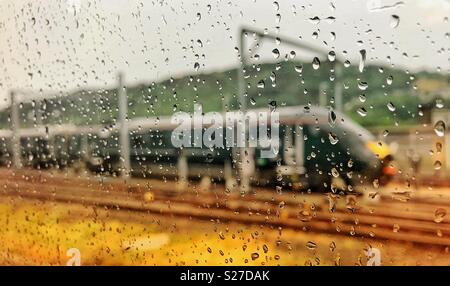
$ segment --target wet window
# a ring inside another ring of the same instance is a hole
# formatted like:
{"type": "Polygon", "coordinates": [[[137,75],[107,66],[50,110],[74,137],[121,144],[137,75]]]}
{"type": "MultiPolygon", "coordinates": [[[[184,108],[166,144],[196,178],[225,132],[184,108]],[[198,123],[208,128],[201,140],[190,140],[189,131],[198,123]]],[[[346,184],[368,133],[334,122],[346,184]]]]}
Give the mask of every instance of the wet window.
{"type": "Polygon", "coordinates": [[[8,1],[0,2],[0,65],[0,265],[234,265],[238,266],[319,265],[449,265],[449,250],[450,134],[447,127],[450,123],[450,2],[418,0],[404,1],[373,0],[353,1],[132,1],[102,0],[8,1]]]}

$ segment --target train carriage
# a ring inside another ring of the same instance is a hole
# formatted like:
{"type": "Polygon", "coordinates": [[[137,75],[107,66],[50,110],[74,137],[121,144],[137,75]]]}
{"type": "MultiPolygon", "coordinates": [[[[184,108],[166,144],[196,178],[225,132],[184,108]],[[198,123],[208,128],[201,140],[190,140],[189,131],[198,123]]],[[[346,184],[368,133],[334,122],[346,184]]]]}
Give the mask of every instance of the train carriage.
{"type": "MultiPolygon", "coordinates": [[[[351,186],[363,183],[371,183],[375,180],[386,184],[395,173],[392,164],[393,158],[389,148],[383,143],[379,141],[368,131],[341,114],[322,107],[310,106],[289,106],[275,109],[279,116],[279,152],[272,158],[266,158],[260,154],[265,149],[258,145],[253,148],[240,148],[228,147],[208,148],[204,145],[200,148],[190,147],[177,148],[172,145],[171,137],[176,125],[168,118],[132,119],[128,125],[131,168],[132,175],[148,177],[155,176],[167,178],[182,177],[196,179],[206,176],[218,181],[239,179],[240,152],[244,151],[250,154],[247,158],[249,164],[244,168],[252,168],[248,179],[255,185],[267,185],[280,184],[290,187],[301,187],[316,190],[329,190],[336,180],[344,185],[351,186]]],[[[102,126],[77,128],[46,126],[44,136],[38,136],[35,130],[32,136],[22,136],[20,140],[22,161],[29,166],[41,168],[56,167],[60,168],[73,166],[82,161],[90,171],[117,174],[123,173],[119,133],[117,128],[106,129],[102,126]]],[[[10,165],[12,155],[11,140],[5,137],[1,142],[1,162],[5,165],[10,165]]],[[[266,109],[248,110],[256,113],[266,109]]],[[[203,130],[209,126],[203,125],[203,130]]]]}
{"type": "MultiPolygon", "coordinates": [[[[385,143],[377,141],[372,134],[343,115],[321,107],[294,106],[278,108],[280,127],[280,144],[279,153],[273,158],[262,158],[260,154],[262,147],[250,148],[252,155],[252,164],[254,168],[251,178],[252,183],[259,185],[282,184],[289,186],[307,186],[318,190],[329,189],[333,181],[337,180],[347,185],[354,185],[362,183],[371,183],[375,180],[386,183],[395,172],[392,168],[393,157],[385,143]]],[[[170,139],[174,127],[169,118],[161,118],[156,125],[146,129],[141,127],[130,132],[130,156],[134,175],[176,177],[180,175],[179,165],[182,158],[187,165],[187,176],[193,179],[208,175],[215,180],[226,180],[227,172],[231,176],[239,176],[237,169],[239,148],[183,148],[173,148],[170,139]]],[[[94,171],[104,171],[120,173],[120,158],[118,142],[118,134],[113,134],[107,142],[100,139],[90,146],[95,145],[88,157],[89,168],[94,171]]],[[[260,112],[261,109],[250,111],[260,112]]]]}

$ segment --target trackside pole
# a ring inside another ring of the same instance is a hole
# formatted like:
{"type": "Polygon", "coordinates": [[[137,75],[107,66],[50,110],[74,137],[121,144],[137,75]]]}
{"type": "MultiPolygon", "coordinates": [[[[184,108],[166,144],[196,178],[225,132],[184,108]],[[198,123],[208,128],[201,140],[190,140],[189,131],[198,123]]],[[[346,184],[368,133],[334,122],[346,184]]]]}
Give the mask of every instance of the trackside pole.
{"type": "Polygon", "coordinates": [[[80,142],[80,158],[85,162],[87,162],[89,158],[89,145],[88,134],[81,133],[80,142]]]}
{"type": "Polygon", "coordinates": [[[21,151],[19,131],[20,126],[19,113],[18,109],[19,105],[17,98],[17,96],[14,91],[10,91],[11,103],[11,126],[12,134],[11,143],[13,159],[12,162],[14,168],[22,168],[21,155],[21,151]]]}
{"type": "Polygon", "coordinates": [[[233,177],[233,173],[231,160],[227,159],[224,163],[224,173],[225,187],[227,191],[230,191],[234,189],[236,185],[236,182],[233,177]]]}
{"type": "MultiPolygon", "coordinates": [[[[244,71],[246,64],[245,57],[244,32],[240,31],[239,39],[240,55],[240,65],[238,68],[238,87],[239,109],[245,116],[247,109],[246,86],[245,84],[244,71]]],[[[248,160],[251,158],[248,158],[249,148],[241,147],[239,150],[239,161],[237,165],[238,167],[239,173],[240,193],[247,193],[250,189],[250,177],[252,174],[250,170],[252,170],[251,166],[249,166],[253,160],[248,160]]],[[[244,123],[245,125],[245,118],[244,123]]]]}
{"type": "Polygon", "coordinates": [[[299,173],[303,174],[304,172],[305,147],[304,144],[305,143],[304,138],[302,126],[298,125],[296,125],[295,140],[295,159],[297,167],[299,171],[299,173]]]}
{"type": "Polygon", "coordinates": [[[340,81],[342,76],[342,66],[338,64],[335,64],[335,78],[334,89],[335,105],[335,109],[340,112],[343,112],[343,91],[342,82],[340,81]]]}
{"type": "Polygon", "coordinates": [[[178,186],[179,190],[184,190],[188,185],[188,163],[186,154],[183,148],[180,152],[177,165],[178,169],[178,179],[179,177],[178,186]]]}
{"type": "Polygon", "coordinates": [[[327,82],[321,82],[319,86],[319,105],[322,106],[327,106],[327,92],[328,86],[327,82]]]}
{"type": "Polygon", "coordinates": [[[250,191],[250,189],[251,179],[254,173],[255,169],[254,161],[253,159],[254,153],[252,148],[244,147],[246,148],[240,148],[240,152],[241,152],[240,156],[241,160],[240,165],[240,182],[241,186],[240,190],[241,194],[244,194],[250,191]]]}
{"type": "Polygon", "coordinates": [[[130,176],[131,165],[130,158],[130,151],[129,134],[127,118],[128,108],[127,95],[126,88],[124,84],[124,77],[122,73],[118,73],[118,93],[119,115],[118,121],[119,125],[120,154],[121,162],[121,173],[122,177],[126,179],[130,176]]]}

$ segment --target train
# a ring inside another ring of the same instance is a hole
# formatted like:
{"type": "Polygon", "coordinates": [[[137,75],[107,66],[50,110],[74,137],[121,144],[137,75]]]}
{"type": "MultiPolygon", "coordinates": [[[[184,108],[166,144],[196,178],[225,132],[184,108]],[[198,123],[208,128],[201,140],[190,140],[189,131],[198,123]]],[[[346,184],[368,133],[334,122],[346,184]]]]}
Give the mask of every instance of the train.
{"type": "MultiPolygon", "coordinates": [[[[250,151],[252,173],[249,177],[251,184],[259,186],[274,185],[324,191],[329,190],[340,184],[347,188],[362,184],[371,183],[386,184],[395,176],[396,172],[393,155],[386,144],[378,140],[368,131],[343,114],[325,107],[313,106],[290,106],[276,108],[279,115],[279,152],[272,158],[264,158],[260,156],[262,148],[258,146],[246,149],[250,151]]],[[[175,127],[170,117],[131,119],[128,125],[131,174],[139,177],[180,178],[180,165],[184,165],[185,177],[192,180],[208,177],[217,182],[235,178],[239,179],[239,148],[230,147],[216,148],[175,148],[170,139],[175,127]]],[[[22,165],[34,168],[68,168],[81,165],[92,172],[119,175],[123,172],[123,159],[121,155],[119,129],[111,127],[85,128],[82,131],[76,128],[60,128],[55,132],[51,126],[46,128],[46,135],[20,136],[20,151],[22,165]]],[[[0,136],[0,163],[5,166],[10,166],[12,162],[11,138],[0,136]]],[[[257,113],[263,109],[251,110],[257,113]]]]}

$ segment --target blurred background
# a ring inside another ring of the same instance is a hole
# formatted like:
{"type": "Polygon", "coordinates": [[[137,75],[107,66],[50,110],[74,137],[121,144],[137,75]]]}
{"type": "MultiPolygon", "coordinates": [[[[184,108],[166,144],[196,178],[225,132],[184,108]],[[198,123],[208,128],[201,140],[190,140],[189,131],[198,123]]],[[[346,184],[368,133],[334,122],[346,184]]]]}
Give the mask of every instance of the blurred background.
{"type": "Polygon", "coordinates": [[[1,204],[5,244],[0,254],[2,264],[65,264],[66,248],[74,247],[88,254],[87,264],[233,264],[261,264],[351,264],[365,264],[367,249],[374,245],[389,254],[386,264],[448,264],[449,230],[446,217],[450,184],[450,134],[447,126],[450,119],[450,0],[409,0],[245,1],[141,1],[107,0],[9,1],[0,2],[0,145],[2,193],[1,204]],[[203,112],[257,109],[279,110],[282,116],[306,114],[314,123],[281,121],[283,138],[292,133],[291,142],[285,138],[280,156],[273,162],[250,161],[257,170],[246,177],[243,155],[248,151],[175,150],[168,145],[165,123],[172,114],[181,111],[193,113],[195,103],[203,105],[203,112]],[[234,190],[247,177],[251,177],[252,192],[234,190]],[[204,237],[217,232],[217,240],[196,249],[204,237]],[[287,175],[279,173],[294,165],[307,170],[287,175]],[[250,235],[253,242],[232,243],[243,228],[241,240],[250,235]],[[256,229],[265,225],[268,229],[259,241],[256,229]],[[289,147],[300,154],[290,163],[289,147]],[[359,166],[358,152],[370,156],[359,166]],[[198,227],[191,229],[186,218],[194,218],[198,227]],[[75,239],[68,238],[73,231],[85,234],[75,239]],[[241,213],[242,218],[237,219],[225,211],[241,213]],[[340,140],[336,148],[332,140],[337,133],[340,140]],[[215,209],[208,217],[200,209],[215,209]],[[17,239],[25,229],[33,229],[21,239],[17,239]],[[228,250],[217,249],[225,239],[228,250]],[[67,236],[59,232],[61,227],[69,229],[67,236]],[[181,225],[171,229],[172,219],[181,225]],[[429,247],[430,253],[422,254],[424,246],[429,247]],[[116,208],[119,212],[112,215],[108,211],[116,208]],[[296,137],[306,142],[300,147],[296,137]],[[238,181],[228,185],[228,177],[238,181]],[[66,207],[80,216],[65,212],[66,207]],[[285,247],[271,253],[279,244],[285,247]],[[335,245],[343,245],[339,254],[335,245]],[[189,238],[179,240],[186,232],[189,238]],[[91,222],[96,230],[89,230],[91,222]]]}

